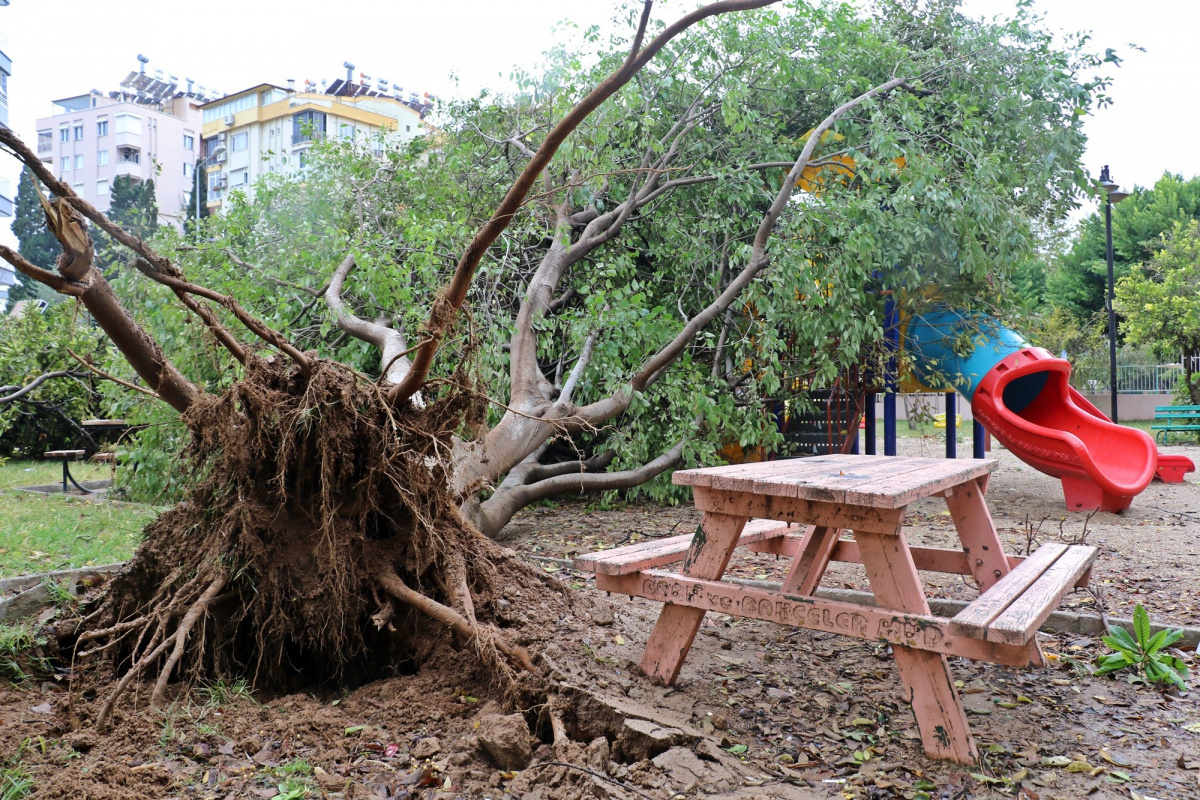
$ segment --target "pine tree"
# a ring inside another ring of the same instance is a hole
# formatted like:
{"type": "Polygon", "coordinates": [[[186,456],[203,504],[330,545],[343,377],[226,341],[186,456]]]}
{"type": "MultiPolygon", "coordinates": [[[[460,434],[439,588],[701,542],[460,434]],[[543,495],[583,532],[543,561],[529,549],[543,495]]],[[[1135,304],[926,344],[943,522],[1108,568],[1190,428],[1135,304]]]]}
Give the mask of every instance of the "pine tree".
{"type": "MultiPolygon", "coordinates": [[[[19,241],[19,253],[32,263],[45,269],[52,269],[61,250],[61,246],[53,234],[46,228],[44,211],[39,200],[40,188],[28,168],[23,168],[20,177],[11,229],[19,241]]],[[[49,296],[41,285],[18,273],[16,286],[9,293],[10,306],[20,300],[49,296]]]]}
{"type": "Polygon", "coordinates": [[[193,178],[193,190],[190,194],[186,208],[185,225],[185,231],[190,232],[196,228],[197,210],[197,193],[199,201],[199,219],[203,220],[209,216],[209,210],[207,206],[207,178],[203,167],[204,159],[198,158],[195,163],[193,178]],[[199,180],[195,181],[198,174],[199,180]]]}

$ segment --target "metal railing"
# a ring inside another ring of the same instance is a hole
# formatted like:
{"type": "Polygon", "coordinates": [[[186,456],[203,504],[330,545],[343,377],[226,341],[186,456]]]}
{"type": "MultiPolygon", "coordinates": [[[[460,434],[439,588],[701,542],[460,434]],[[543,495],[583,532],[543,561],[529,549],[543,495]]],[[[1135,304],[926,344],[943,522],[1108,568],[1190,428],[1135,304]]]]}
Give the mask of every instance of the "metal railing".
{"type": "MultiPolygon", "coordinates": [[[[1181,364],[1131,365],[1119,365],[1117,367],[1117,390],[1119,394],[1172,394],[1185,374],[1181,364]]],[[[1091,394],[1110,393],[1109,377],[1107,366],[1093,365],[1091,369],[1079,368],[1072,370],[1071,384],[1079,391],[1091,394]]]]}

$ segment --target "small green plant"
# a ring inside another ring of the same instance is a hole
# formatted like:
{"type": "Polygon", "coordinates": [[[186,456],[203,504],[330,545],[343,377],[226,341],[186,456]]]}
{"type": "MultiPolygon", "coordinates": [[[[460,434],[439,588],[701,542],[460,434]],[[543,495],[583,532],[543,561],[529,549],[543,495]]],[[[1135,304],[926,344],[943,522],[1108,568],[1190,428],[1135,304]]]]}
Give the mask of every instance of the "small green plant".
{"type": "Polygon", "coordinates": [[[20,765],[0,768],[0,800],[24,800],[32,791],[34,784],[28,773],[20,765]]]}
{"type": "Polygon", "coordinates": [[[73,610],[77,605],[79,600],[70,590],[65,584],[52,580],[47,580],[44,584],[47,591],[54,605],[61,609],[69,609],[73,610]]]}
{"type": "Polygon", "coordinates": [[[1115,652],[1099,657],[1095,675],[1104,675],[1132,667],[1139,675],[1131,677],[1131,682],[1144,674],[1146,681],[1153,684],[1169,683],[1181,689],[1186,689],[1187,665],[1180,659],[1162,651],[1183,637],[1183,630],[1163,630],[1152,636],[1148,614],[1142,604],[1136,604],[1133,617],[1134,635],[1119,626],[1109,626],[1109,633],[1101,640],[1115,652]]]}
{"type": "Polygon", "coordinates": [[[0,625],[0,678],[17,684],[30,678],[29,669],[37,670],[44,667],[45,660],[35,655],[32,650],[46,642],[37,636],[33,627],[27,624],[0,625]]]}
{"type": "Polygon", "coordinates": [[[240,679],[230,684],[219,678],[214,682],[202,687],[198,691],[208,708],[214,708],[226,705],[241,700],[248,700],[253,702],[253,698],[248,681],[244,679],[240,679]]]}

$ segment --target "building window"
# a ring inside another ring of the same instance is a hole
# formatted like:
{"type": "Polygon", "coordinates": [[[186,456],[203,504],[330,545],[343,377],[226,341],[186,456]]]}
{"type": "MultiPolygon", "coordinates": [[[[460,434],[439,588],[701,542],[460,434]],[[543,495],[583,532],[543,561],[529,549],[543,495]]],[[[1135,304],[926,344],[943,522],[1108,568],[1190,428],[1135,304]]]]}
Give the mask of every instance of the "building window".
{"type": "Polygon", "coordinates": [[[82,123],[78,123],[74,125],[74,139],[78,141],[83,139],[83,135],[84,127],[82,123]]]}
{"type": "Polygon", "coordinates": [[[327,115],[323,112],[315,112],[310,110],[293,115],[293,136],[292,141],[293,145],[318,139],[323,138],[327,129],[327,115]]]}
{"type": "Polygon", "coordinates": [[[193,135],[185,133],[183,137],[183,145],[184,149],[189,151],[194,150],[195,137],[193,135]]]}
{"type": "Polygon", "coordinates": [[[140,154],[138,150],[123,148],[118,151],[120,157],[120,161],[137,164],[140,163],[140,154]]]}
{"type": "Polygon", "coordinates": [[[38,153],[52,151],[53,136],[52,131],[47,130],[45,131],[38,131],[38,153]]]}
{"type": "Polygon", "coordinates": [[[84,183],[76,183],[71,186],[73,190],[78,196],[83,196],[84,192],[83,191],[84,183]]]}
{"type": "Polygon", "coordinates": [[[236,133],[230,138],[231,144],[231,151],[236,152],[245,151],[248,147],[248,132],[242,131],[244,132],[236,133]]]}
{"type": "Polygon", "coordinates": [[[76,170],[81,170],[84,166],[84,154],[76,154],[74,158],[74,166],[76,170]]]}
{"type": "Polygon", "coordinates": [[[60,128],[60,142],[70,142],[70,130],[68,126],[64,126],[60,128]]]}
{"type": "Polygon", "coordinates": [[[138,116],[127,114],[116,115],[115,122],[115,132],[119,134],[122,133],[130,133],[141,134],[142,119],[138,116]]]}
{"type": "Polygon", "coordinates": [[[108,120],[107,119],[103,120],[99,120],[97,123],[97,136],[102,137],[107,136],[108,132],[108,120]]]}
{"type": "Polygon", "coordinates": [[[406,125],[406,132],[411,132],[411,125],[406,125]]]}
{"type": "Polygon", "coordinates": [[[97,180],[97,196],[103,196],[109,194],[109,180],[97,180]]]}
{"type": "Polygon", "coordinates": [[[192,176],[193,166],[190,162],[184,162],[183,167],[183,173],[185,177],[192,176]]]}
{"type": "Polygon", "coordinates": [[[71,157],[61,157],[61,171],[65,172],[71,170],[71,157]]]}
{"type": "Polygon", "coordinates": [[[97,166],[104,166],[108,164],[108,150],[102,150],[97,152],[97,166]]]}

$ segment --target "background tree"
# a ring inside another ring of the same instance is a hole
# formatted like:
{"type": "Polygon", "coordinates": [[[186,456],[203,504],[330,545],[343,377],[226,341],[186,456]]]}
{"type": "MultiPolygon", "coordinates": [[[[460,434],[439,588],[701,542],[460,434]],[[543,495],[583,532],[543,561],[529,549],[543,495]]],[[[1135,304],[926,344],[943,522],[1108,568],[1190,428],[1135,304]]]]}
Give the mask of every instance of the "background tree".
{"type": "Polygon", "coordinates": [[[565,600],[475,528],[494,534],[522,505],[557,494],[638,487],[677,464],[712,461],[719,441],[777,439],[768,411],[783,387],[828,384],[870,354],[881,337],[881,288],[943,286],[943,300],[983,308],[1011,303],[1010,268],[1031,252],[1035,221],[1061,219],[1083,185],[1081,116],[1102,94],[1105,80],[1081,75],[1101,65],[1075,42],[1063,48],[1024,16],[1002,24],[966,21],[949,5],[884,4],[868,13],[843,4],[724,16],[770,4],[765,0],[738,0],[705,6],[670,26],[651,25],[647,2],[629,37],[606,42],[587,32],[594,56],[554,53],[544,74],[522,76],[518,95],[449,107],[439,139],[375,154],[346,142],[319,151],[302,184],[268,184],[214,225],[216,241],[192,246],[165,229],[152,245],[124,231],[58,181],[9,130],[0,137],[54,192],[49,223],[67,253],[49,273],[0,248],[19,269],[85,305],[150,391],[178,413],[189,431],[187,501],[152,523],[131,567],[116,580],[75,644],[95,648],[126,671],[98,714],[103,723],[123,690],[148,668],[159,672],[151,702],[161,704],[176,668],[255,675],[261,684],[281,686],[314,674],[358,677],[420,654],[430,634],[422,618],[401,614],[393,600],[466,636],[491,668],[521,686],[510,669],[534,670],[522,648],[490,625],[519,623],[498,599],[522,591],[521,614],[556,619],[565,600]],[[161,336],[144,310],[164,303],[122,301],[94,265],[84,217],[134,254],[132,265],[200,336],[161,336]],[[199,353],[214,366],[209,378],[186,369],[181,353],[199,353]]]}
{"type": "Polygon", "coordinates": [[[1200,374],[1194,371],[1195,361],[1200,355],[1200,222],[1177,222],[1147,263],[1133,265],[1116,286],[1117,309],[1123,314],[1122,332],[1130,343],[1151,346],[1160,359],[1174,361],[1182,356],[1184,375],[1183,389],[1189,404],[1200,404],[1200,374]]]}
{"type": "MultiPolygon", "coordinates": [[[[18,252],[32,263],[44,269],[51,269],[61,249],[57,239],[46,227],[45,216],[40,199],[40,189],[28,168],[23,168],[20,175],[11,228],[19,243],[18,252]]],[[[36,281],[18,273],[16,285],[9,295],[10,308],[16,302],[25,299],[37,299],[57,300],[57,295],[36,281]]]]}
{"type": "MultiPolygon", "coordinates": [[[[1177,223],[1200,219],[1200,176],[1185,180],[1182,176],[1166,173],[1150,188],[1136,187],[1128,198],[1112,208],[1114,273],[1117,278],[1125,277],[1133,264],[1147,262],[1161,245],[1163,235],[1170,232],[1177,223]]],[[[1087,217],[1082,223],[1068,252],[1058,259],[1047,276],[1046,299],[1053,305],[1065,308],[1084,318],[1104,312],[1107,276],[1104,211],[1100,209],[1087,217]]]]}
{"type": "Polygon", "coordinates": [[[197,158],[194,166],[193,179],[193,186],[185,210],[185,216],[184,231],[191,232],[196,229],[196,219],[202,220],[208,218],[210,213],[207,204],[207,187],[208,183],[205,171],[203,158],[197,158]],[[199,217],[197,217],[197,198],[199,205],[199,217]]]}

